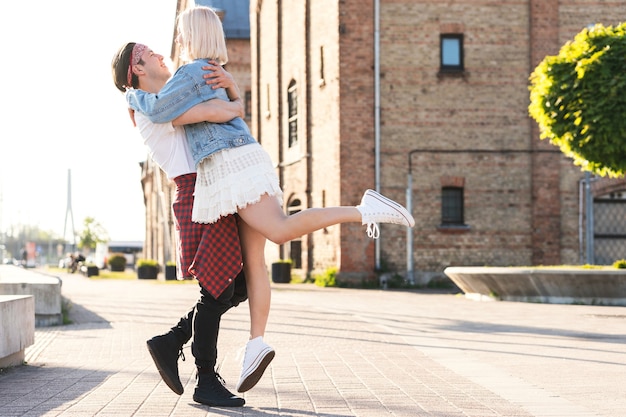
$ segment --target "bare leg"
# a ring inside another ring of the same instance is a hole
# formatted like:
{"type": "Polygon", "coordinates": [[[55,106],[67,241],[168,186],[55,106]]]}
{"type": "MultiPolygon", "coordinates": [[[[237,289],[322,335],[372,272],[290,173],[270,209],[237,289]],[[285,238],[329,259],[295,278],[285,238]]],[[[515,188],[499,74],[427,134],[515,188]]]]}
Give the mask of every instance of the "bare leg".
{"type": "Polygon", "coordinates": [[[268,239],[275,243],[280,244],[323,228],[344,222],[361,222],[362,217],[357,208],[352,206],[317,208],[310,208],[289,216],[284,213],[278,201],[275,197],[264,194],[258,203],[249,205],[237,213],[251,227],[258,231],[268,239]]]}
{"type": "Polygon", "coordinates": [[[242,244],[242,251],[248,296],[251,323],[250,332],[250,339],[264,335],[270,309],[271,295],[271,290],[264,255],[266,239],[263,235],[244,222],[239,222],[239,232],[242,244]]]}
{"type": "Polygon", "coordinates": [[[368,225],[368,236],[378,238],[377,221],[402,224],[412,227],[414,223],[412,216],[403,207],[374,191],[366,190],[361,203],[358,207],[335,207],[307,209],[289,217],[282,210],[277,198],[266,194],[262,195],[259,202],[237,211],[243,222],[240,222],[240,232],[249,302],[251,322],[250,339],[247,344],[240,379],[236,389],[240,392],[244,392],[254,387],[275,355],[274,350],[263,341],[263,337],[269,313],[271,293],[267,271],[264,261],[264,249],[266,238],[278,244],[285,242],[328,226],[346,222],[361,222],[368,225]],[[376,226],[375,230],[370,232],[370,225],[376,226]]]}
{"type": "Polygon", "coordinates": [[[270,308],[271,290],[267,270],[264,259],[265,237],[243,221],[239,223],[239,233],[241,241],[250,312],[250,339],[247,344],[240,378],[236,388],[240,392],[244,392],[255,386],[276,354],[273,349],[263,341],[270,308]]]}

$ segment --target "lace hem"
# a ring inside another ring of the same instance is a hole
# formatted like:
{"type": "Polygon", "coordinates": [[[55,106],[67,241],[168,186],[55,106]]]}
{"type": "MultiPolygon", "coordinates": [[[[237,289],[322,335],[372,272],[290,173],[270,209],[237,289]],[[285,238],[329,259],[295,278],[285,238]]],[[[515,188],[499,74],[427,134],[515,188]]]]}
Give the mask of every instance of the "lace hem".
{"type": "Polygon", "coordinates": [[[208,157],[199,164],[194,194],[194,204],[192,214],[192,221],[200,223],[213,223],[223,216],[236,213],[240,209],[250,204],[258,203],[263,194],[277,197],[282,206],[282,193],[275,170],[267,153],[258,143],[222,151],[208,157]]]}

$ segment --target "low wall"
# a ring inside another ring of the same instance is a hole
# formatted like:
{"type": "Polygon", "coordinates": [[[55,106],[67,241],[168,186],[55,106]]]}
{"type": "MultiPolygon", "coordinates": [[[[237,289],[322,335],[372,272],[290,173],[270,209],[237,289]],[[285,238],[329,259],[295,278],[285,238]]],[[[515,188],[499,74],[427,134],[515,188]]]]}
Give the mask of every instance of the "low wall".
{"type": "Polygon", "coordinates": [[[609,305],[626,306],[626,269],[542,268],[502,267],[447,267],[444,272],[465,294],[469,298],[484,300],[496,300],[570,304],[609,305]]]}
{"type": "Polygon", "coordinates": [[[16,296],[6,295],[0,295],[0,368],[15,366],[21,365],[24,361],[26,348],[34,344],[35,320],[33,296],[27,295],[20,295],[16,296]]]}
{"type": "Polygon", "coordinates": [[[63,321],[62,314],[61,278],[39,273],[34,271],[11,265],[0,265],[0,295],[32,295],[34,299],[35,326],[38,327],[61,325],[63,321]]]}

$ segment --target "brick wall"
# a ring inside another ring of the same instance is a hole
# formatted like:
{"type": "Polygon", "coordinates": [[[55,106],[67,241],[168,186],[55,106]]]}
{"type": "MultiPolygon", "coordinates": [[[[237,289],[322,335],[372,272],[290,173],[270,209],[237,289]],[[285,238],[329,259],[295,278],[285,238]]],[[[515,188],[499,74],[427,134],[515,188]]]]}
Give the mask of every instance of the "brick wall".
{"type": "MultiPolygon", "coordinates": [[[[558,149],[539,139],[535,123],[528,116],[528,75],[546,54],[556,54],[562,44],[590,22],[617,23],[615,16],[626,16],[626,2],[533,0],[517,2],[380,0],[380,133],[381,191],[404,204],[410,164],[411,168],[413,212],[415,219],[413,260],[415,271],[441,271],[449,265],[515,265],[573,263],[578,261],[578,181],[583,175],[558,149]],[[463,33],[465,70],[461,76],[447,76],[439,72],[439,37],[441,33],[463,33]],[[463,183],[466,228],[441,228],[441,186],[451,183],[463,183]]],[[[281,1],[250,2],[258,23],[253,40],[253,87],[258,81],[257,102],[253,126],[258,129],[263,142],[277,162],[285,163],[282,180],[286,192],[312,206],[357,204],[364,189],[375,187],[374,2],[357,0],[281,1]],[[286,101],[287,84],[294,79],[298,85],[298,134],[303,140],[300,159],[283,149],[287,134],[286,101]]],[[[347,224],[312,234],[306,241],[311,270],[337,265],[345,277],[371,279],[374,266],[374,245],[358,224],[347,224]]],[[[383,225],[380,244],[382,264],[400,273],[406,269],[406,229],[383,225]]]]}
{"type": "MultiPolygon", "coordinates": [[[[340,148],[340,179],[341,201],[343,205],[357,205],[365,189],[376,188],[375,180],[374,109],[374,13],[372,0],[364,0],[360,2],[352,1],[339,2],[339,20],[337,29],[339,37],[339,54],[340,148]]],[[[344,275],[360,272],[367,280],[366,272],[374,271],[374,243],[364,235],[364,227],[358,224],[347,224],[342,226],[341,237],[342,252],[341,269],[344,275]]],[[[388,190],[381,190],[389,195],[388,190]]]]}
{"type": "MultiPolygon", "coordinates": [[[[578,262],[579,181],[583,174],[549,144],[539,140],[536,125],[528,117],[528,75],[546,54],[556,54],[561,45],[590,23],[616,24],[626,13],[626,2],[533,0],[518,2],[381,0],[380,41],[381,191],[404,204],[410,151],[413,182],[411,194],[415,219],[413,260],[416,271],[441,271],[449,265],[515,265],[578,262]],[[439,34],[464,33],[466,71],[461,78],[439,75],[439,34]],[[441,186],[464,184],[466,230],[441,229],[441,186]]],[[[280,0],[251,0],[251,40],[229,40],[229,69],[244,93],[251,90],[253,118],[247,120],[254,134],[269,152],[277,166],[285,192],[286,204],[299,199],[302,208],[357,204],[364,189],[375,187],[374,149],[374,13],[372,0],[280,0]],[[299,146],[287,148],[287,87],[292,80],[297,84],[299,146]]],[[[303,239],[303,270],[316,272],[337,265],[343,276],[357,280],[373,278],[375,244],[365,237],[362,225],[347,224],[318,231],[303,239]]],[[[154,177],[144,177],[147,223],[145,250],[156,258],[175,250],[173,239],[168,250],[155,202],[154,177]]],[[[406,231],[401,227],[381,225],[381,262],[384,267],[401,272],[406,269],[406,231]]],[[[289,250],[268,243],[267,262],[289,255],[289,250]]],[[[623,181],[600,181],[594,186],[599,189],[623,190],[623,181]]]]}

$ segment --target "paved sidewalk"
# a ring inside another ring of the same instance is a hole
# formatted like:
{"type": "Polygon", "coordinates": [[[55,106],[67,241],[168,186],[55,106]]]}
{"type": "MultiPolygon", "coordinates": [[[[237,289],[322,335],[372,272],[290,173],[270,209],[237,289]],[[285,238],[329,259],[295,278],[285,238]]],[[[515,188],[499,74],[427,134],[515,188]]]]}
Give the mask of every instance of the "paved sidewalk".
{"type": "MultiPolygon", "coordinates": [[[[626,417],[626,308],[471,301],[459,295],[413,292],[319,288],[308,285],[273,285],[272,310],[265,340],[276,349],[276,357],[257,386],[245,394],[245,408],[211,408],[193,402],[194,367],[189,345],[184,350],[187,360],[179,364],[185,392],[179,397],[163,384],[145,347],[145,340],[168,329],[194,304],[198,294],[196,283],[169,283],[146,280],[102,280],[62,274],[64,296],[71,300],[72,325],[36,329],[36,344],[26,350],[27,365],[0,373],[0,416],[193,416],[308,417],[453,416],[626,417]]],[[[246,303],[223,316],[219,347],[220,372],[232,392],[239,376],[237,353],[247,340],[248,308],[246,303]]]]}

